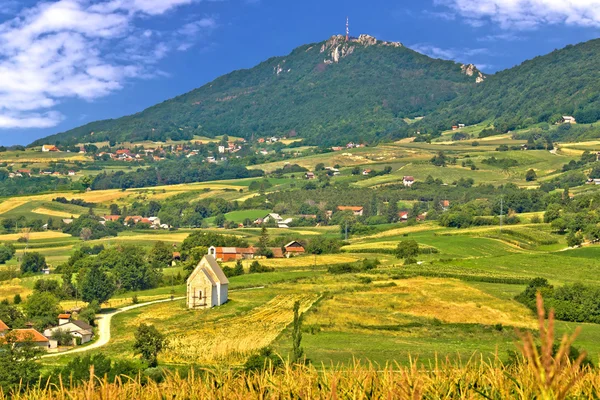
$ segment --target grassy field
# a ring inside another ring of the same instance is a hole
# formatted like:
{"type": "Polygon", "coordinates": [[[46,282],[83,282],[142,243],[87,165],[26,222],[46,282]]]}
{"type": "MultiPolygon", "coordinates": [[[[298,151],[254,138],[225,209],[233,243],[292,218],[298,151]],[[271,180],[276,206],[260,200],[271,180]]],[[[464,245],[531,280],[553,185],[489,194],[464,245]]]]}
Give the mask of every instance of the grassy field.
{"type": "MultiPolygon", "coordinates": [[[[515,328],[534,329],[534,314],[514,300],[531,278],[544,277],[556,285],[579,282],[600,286],[597,261],[600,245],[567,251],[565,237],[553,233],[548,225],[531,223],[543,213],[520,214],[520,225],[463,229],[442,228],[435,222],[378,225],[376,233],[350,237],[339,254],[307,255],[285,259],[259,260],[262,265],[275,268],[275,272],[250,274],[230,278],[230,301],[221,307],[203,311],[187,311],[184,301],[158,304],[115,315],[111,343],[97,351],[115,358],[133,358],[132,344],[138,323],[152,323],[170,336],[170,348],[159,357],[162,364],[173,368],[191,364],[206,366],[239,366],[255,351],[268,345],[285,358],[291,349],[292,306],[298,300],[304,315],[303,348],[314,364],[331,368],[332,364],[353,362],[358,359],[383,364],[392,361],[408,365],[411,355],[426,363],[446,356],[453,360],[497,356],[504,359],[516,340],[515,328]],[[417,264],[406,265],[392,254],[400,241],[414,239],[425,251],[417,256],[417,264]],[[327,272],[331,265],[358,263],[366,258],[380,261],[375,270],[336,275],[327,272]]],[[[361,188],[400,183],[405,175],[414,175],[418,182],[430,175],[449,184],[461,178],[472,178],[476,183],[513,184],[530,188],[555,177],[557,171],[584,150],[598,149],[600,142],[561,145],[556,155],[546,151],[494,151],[500,144],[521,145],[508,135],[452,142],[450,132],[430,144],[407,141],[295,158],[293,150],[286,161],[251,166],[269,172],[282,167],[289,161],[313,170],[317,163],[341,167],[341,175],[332,178],[332,182],[342,182],[361,188]],[[392,167],[392,174],[373,177],[352,176],[351,167],[381,170],[386,166],[392,167]],[[435,167],[429,161],[439,150],[458,160],[455,166],[435,167]],[[514,160],[518,165],[506,170],[482,162],[491,157],[514,160]],[[538,175],[538,182],[525,182],[525,172],[532,167],[538,175]],[[477,170],[461,166],[467,159],[475,163],[477,170]]],[[[164,201],[176,197],[191,202],[212,197],[241,202],[258,194],[248,188],[256,178],[122,190],[53,193],[0,199],[0,218],[25,218],[57,221],[87,213],[88,208],[53,202],[53,198],[81,199],[95,204],[95,215],[107,214],[112,203],[128,208],[135,202],[164,201]]],[[[159,240],[176,249],[193,230],[181,229],[172,231],[130,230],[113,237],[89,241],[55,231],[31,232],[28,245],[20,241],[21,231],[0,234],[0,241],[15,244],[18,255],[0,270],[16,270],[24,250],[42,252],[53,271],[81,246],[135,244],[147,250],[159,240]]],[[[104,307],[113,308],[132,304],[133,295],[143,302],[185,295],[185,285],[173,281],[186,273],[181,265],[163,270],[166,286],[146,291],[117,293],[104,307]]],[[[287,229],[269,228],[271,238],[283,237],[300,239],[341,238],[338,225],[287,229]]],[[[0,283],[0,300],[30,295],[37,279],[61,279],[59,274],[25,277],[0,283]]],[[[600,353],[600,325],[585,324],[580,343],[597,360],[600,353]]],[[[225,219],[239,223],[264,217],[269,211],[258,208],[228,212],[225,219]]],[[[272,192],[302,187],[301,173],[296,178],[268,176],[272,192]]],[[[237,235],[256,245],[261,228],[219,229],[210,227],[206,231],[237,235]]],[[[487,124],[464,128],[463,132],[476,136],[487,124]]],[[[48,162],[59,155],[36,154],[35,163],[48,162]]],[[[577,324],[560,322],[559,332],[572,332],[577,324]]],[[[402,201],[399,208],[410,210],[416,201],[402,201]]],[[[72,356],[66,355],[47,363],[66,363],[72,356]]],[[[73,307],[76,301],[63,301],[62,307],[73,307]]],[[[242,263],[247,272],[252,261],[242,263]]]]}

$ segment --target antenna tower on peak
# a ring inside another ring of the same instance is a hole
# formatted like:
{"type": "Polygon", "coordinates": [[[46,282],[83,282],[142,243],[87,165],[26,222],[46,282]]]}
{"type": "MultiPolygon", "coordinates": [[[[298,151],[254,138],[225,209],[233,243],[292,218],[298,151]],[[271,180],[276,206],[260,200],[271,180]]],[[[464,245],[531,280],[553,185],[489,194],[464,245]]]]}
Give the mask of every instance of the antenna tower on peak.
{"type": "Polygon", "coordinates": [[[347,16],[346,27],[346,41],[349,41],[349,19],[347,16]]]}

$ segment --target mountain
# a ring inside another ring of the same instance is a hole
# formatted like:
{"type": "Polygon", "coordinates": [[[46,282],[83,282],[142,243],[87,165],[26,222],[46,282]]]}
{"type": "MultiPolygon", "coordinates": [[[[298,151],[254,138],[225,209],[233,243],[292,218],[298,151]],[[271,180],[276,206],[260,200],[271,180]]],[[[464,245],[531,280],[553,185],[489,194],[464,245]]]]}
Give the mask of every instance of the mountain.
{"type": "Polygon", "coordinates": [[[458,122],[470,125],[487,120],[494,120],[496,128],[504,132],[521,127],[526,127],[539,122],[556,122],[562,115],[574,115],[579,123],[592,123],[600,120],[600,38],[591,41],[568,47],[525,62],[520,65],[488,77],[482,84],[470,88],[461,95],[426,117],[421,123],[424,127],[428,127],[433,131],[445,130],[458,122]]]}
{"type": "Polygon", "coordinates": [[[284,57],[274,57],[250,69],[233,72],[190,92],[147,109],[137,114],[117,119],[94,122],[81,127],[36,141],[32,145],[51,143],[72,144],[80,142],[161,140],[168,139],[192,139],[194,135],[212,137],[223,134],[248,138],[278,135],[296,135],[313,144],[335,144],[345,141],[374,140],[395,136],[409,128],[404,120],[432,113],[442,105],[459,97],[460,93],[473,90],[485,77],[472,65],[463,65],[450,61],[433,59],[409,49],[399,43],[380,41],[366,34],[348,41],[342,36],[333,36],[327,41],[301,46],[284,57]]]}

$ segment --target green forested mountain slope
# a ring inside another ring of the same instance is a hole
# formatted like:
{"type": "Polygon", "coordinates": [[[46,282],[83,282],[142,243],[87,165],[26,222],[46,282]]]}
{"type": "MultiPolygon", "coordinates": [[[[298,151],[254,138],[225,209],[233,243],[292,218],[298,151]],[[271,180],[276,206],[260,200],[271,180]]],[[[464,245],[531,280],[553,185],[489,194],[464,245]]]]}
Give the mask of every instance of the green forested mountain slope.
{"type": "Polygon", "coordinates": [[[372,140],[397,134],[407,128],[403,118],[424,115],[433,111],[443,103],[456,98],[458,94],[476,86],[476,80],[480,75],[476,69],[466,72],[465,67],[451,61],[435,60],[395,43],[382,42],[365,35],[346,43],[344,37],[336,36],[324,42],[299,47],[287,56],[272,58],[251,69],[232,72],[200,88],[131,116],[117,119],[96,122],[37,141],[34,145],[49,143],[97,142],[106,140],[123,141],[175,139],[190,139],[195,135],[210,136],[225,134],[250,138],[254,136],[284,135],[293,132],[313,143],[335,143],[348,140],[372,140]]]}
{"type": "Polygon", "coordinates": [[[506,131],[540,122],[553,122],[562,115],[574,115],[579,122],[594,122],[600,119],[600,40],[591,41],[552,52],[486,78],[482,83],[475,83],[483,77],[476,69],[449,61],[432,59],[395,43],[382,42],[368,36],[348,42],[341,36],[335,36],[327,41],[300,47],[287,56],[272,58],[251,69],[231,72],[202,87],[134,115],[113,120],[100,121],[37,141],[32,144],[114,141],[128,141],[176,139],[191,139],[195,135],[212,137],[223,134],[248,138],[295,133],[311,144],[330,145],[351,141],[389,139],[414,135],[417,130],[435,135],[458,123],[469,125],[492,119],[497,129],[506,131]],[[420,123],[408,126],[403,118],[426,116],[420,123]]]}
{"type": "Polygon", "coordinates": [[[470,125],[494,118],[496,126],[505,131],[527,126],[539,122],[554,122],[563,115],[574,115],[580,123],[588,123],[597,122],[600,118],[600,40],[593,40],[588,42],[568,47],[525,62],[518,66],[488,77],[485,82],[465,92],[459,97],[426,118],[422,123],[433,131],[446,130],[450,126],[458,122],[470,125]]]}

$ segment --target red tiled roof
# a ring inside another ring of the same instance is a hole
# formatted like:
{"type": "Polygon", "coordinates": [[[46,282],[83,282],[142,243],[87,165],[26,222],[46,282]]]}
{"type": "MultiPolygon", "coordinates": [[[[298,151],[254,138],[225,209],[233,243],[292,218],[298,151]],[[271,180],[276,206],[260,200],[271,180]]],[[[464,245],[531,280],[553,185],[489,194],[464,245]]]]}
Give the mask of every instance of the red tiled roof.
{"type": "Polygon", "coordinates": [[[2,332],[6,331],[10,329],[1,319],[0,321],[0,332],[2,332]]]}
{"type": "Polygon", "coordinates": [[[71,317],[71,315],[69,314],[61,314],[57,317],[60,319],[70,319],[71,317]]]}
{"type": "Polygon", "coordinates": [[[47,342],[50,340],[44,336],[39,332],[34,329],[15,329],[10,332],[10,334],[15,336],[17,342],[25,342],[31,340],[34,342],[47,342]]]}
{"type": "Polygon", "coordinates": [[[362,211],[364,208],[365,207],[357,206],[339,206],[337,207],[339,211],[362,211]]]}
{"type": "Polygon", "coordinates": [[[105,215],[104,218],[105,220],[112,221],[118,221],[121,216],[119,215],[105,215]]]}

